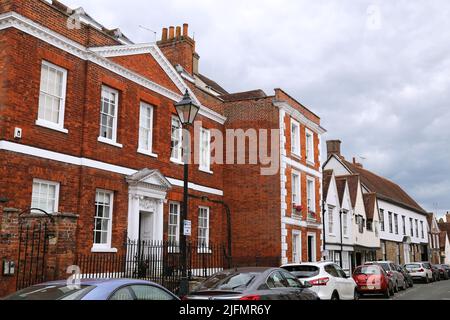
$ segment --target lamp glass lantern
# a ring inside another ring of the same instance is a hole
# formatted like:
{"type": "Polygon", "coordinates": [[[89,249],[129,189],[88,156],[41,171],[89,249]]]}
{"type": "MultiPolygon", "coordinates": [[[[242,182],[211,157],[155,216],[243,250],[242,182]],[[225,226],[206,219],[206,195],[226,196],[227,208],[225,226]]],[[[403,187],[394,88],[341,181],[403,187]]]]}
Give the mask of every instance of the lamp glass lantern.
{"type": "Polygon", "coordinates": [[[175,106],[178,116],[182,125],[184,126],[193,124],[198,113],[200,109],[200,107],[195,104],[192,99],[187,89],[185,93],[185,94],[180,102],[176,103],[175,106]]]}

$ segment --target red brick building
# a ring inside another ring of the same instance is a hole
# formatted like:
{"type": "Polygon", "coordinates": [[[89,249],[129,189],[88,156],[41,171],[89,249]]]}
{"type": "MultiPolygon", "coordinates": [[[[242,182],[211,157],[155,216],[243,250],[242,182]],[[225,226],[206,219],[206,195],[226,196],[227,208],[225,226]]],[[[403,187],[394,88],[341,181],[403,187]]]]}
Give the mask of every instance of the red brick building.
{"type": "Polygon", "coordinates": [[[197,119],[202,127],[197,130],[191,129],[193,150],[199,161],[190,166],[189,203],[189,218],[192,222],[192,241],[222,243],[228,242],[226,212],[223,201],[230,206],[232,217],[233,258],[243,265],[256,257],[271,263],[320,259],[321,231],[321,188],[320,137],[323,132],[319,117],[278,88],[272,97],[260,92],[232,94],[198,72],[199,57],[195,50],[195,41],[188,35],[188,26],[164,29],[162,39],[156,44],[134,44],[117,29],[110,31],[94,20],[81,9],[72,11],[58,1],[31,0],[27,1],[0,0],[0,196],[9,199],[7,206],[21,209],[40,208],[50,213],[77,214],[76,253],[117,253],[126,239],[179,241],[183,175],[180,124],[174,107],[187,89],[201,109],[197,119]],[[275,152],[274,158],[279,165],[271,175],[261,175],[260,169],[268,165],[259,159],[253,164],[224,164],[211,161],[211,137],[215,131],[226,135],[227,129],[244,129],[269,130],[275,152]]]}

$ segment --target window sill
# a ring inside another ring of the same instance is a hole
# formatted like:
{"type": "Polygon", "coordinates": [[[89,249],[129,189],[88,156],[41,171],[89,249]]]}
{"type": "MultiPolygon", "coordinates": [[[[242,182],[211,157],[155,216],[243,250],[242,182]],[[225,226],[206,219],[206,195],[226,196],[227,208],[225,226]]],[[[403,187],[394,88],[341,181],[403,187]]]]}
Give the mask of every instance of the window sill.
{"type": "Polygon", "coordinates": [[[315,166],[315,162],[308,160],[306,160],[307,164],[313,166],[315,166]]]}
{"type": "Polygon", "coordinates": [[[184,162],[180,160],[172,158],[170,158],[170,162],[171,162],[178,165],[184,165],[184,162]]]}
{"type": "Polygon", "coordinates": [[[158,158],[158,155],[146,150],[142,149],[138,149],[137,152],[141,154],[155,158],[158,158]]]}
{"type": "Polygon", "coordinates": [[[50,122],[45,121],[38,119],[35,123],[36,125],[42,127],[56,131],[63,133],[68,134],[68,130],[64,128],[54,124],[50,122]]]}
{"type": "Polygon", "coordinates": [[[212,250],[198,249],[197,252],[199,254],[212,254],[212,250]]]}
{"type": "Polygon", "coordinates": [[[113,141],[112,140],[101,137],[98,137],[98,141],[102,143],[108,144],[114,146],[114,147],[123,148],[123,145],[113,141]]]}
{"type": "Polygon", "coordinates": [[[293,158],[298,160],[301,161],[302,159],[301,155],[293,152],[294,151],[291,151],[291,155],[293,158]]]}
{"type": "Polygon", "coordinates": [[[119,251],[115,248],[105,247],[97,247],[95,246],[91,248],[91,252],[94,253],[116,253],[119,251]]]}
{"type": "Polygon", "coordinates": [[[208,169],[203,168],[199,168],[199,171],[210,174],[214,174],[213,171],[212,171],[208,169]]]}

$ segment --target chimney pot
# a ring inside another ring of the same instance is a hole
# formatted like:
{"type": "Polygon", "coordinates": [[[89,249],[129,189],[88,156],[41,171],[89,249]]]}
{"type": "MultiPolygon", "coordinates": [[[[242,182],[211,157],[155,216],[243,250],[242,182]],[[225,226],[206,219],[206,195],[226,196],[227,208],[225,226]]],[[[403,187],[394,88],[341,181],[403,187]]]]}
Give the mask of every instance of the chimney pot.
{"type": "Polygon", "coordinates": [[[169,29],[169,40],[172,40],[175,36],[175,30],[174,26],[170,26],[169,29]]]}
{"type": "Polygon", "coordinates": [[[341,157],[341,141],[339,140],[331,140],[327,141],[327,157],[329,158],[332,154],[336,154],[337,156],[341,157]]]}
{"type": "Polygon", "coordinates": [[[161,40],[163,41],[167,41],[168,37],[168,30],[167,28],[163,28],[162,31],[162,36],[161,40]]]}
{"type": "Polygon", "coordinates": [[[188,25],[189,24],[185,23],[183,25],[183,37],[188,37],[188,25]]]}
{"type": "Polygon", "coordinates": [[[181,28],[182,27],[178,26],[176,28],[176,38],[179,39],[181,38],[181,28]]]}

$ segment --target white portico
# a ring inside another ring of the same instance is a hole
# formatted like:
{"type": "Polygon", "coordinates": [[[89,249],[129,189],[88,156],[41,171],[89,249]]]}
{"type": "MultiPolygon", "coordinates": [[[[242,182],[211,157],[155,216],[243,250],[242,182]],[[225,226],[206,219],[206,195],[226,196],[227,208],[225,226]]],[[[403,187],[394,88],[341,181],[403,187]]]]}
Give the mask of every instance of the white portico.
{"type": "Polygon", "coordinates": [[[126,180],[129,185],[128,227],[128,237],[130,240],[151,241],[163,241],[163,228],[164,214],[163,208],[167,193],[172,187],[170,183],[159,170],[143,169],[135,174],[127,177],[126,180]]]}

